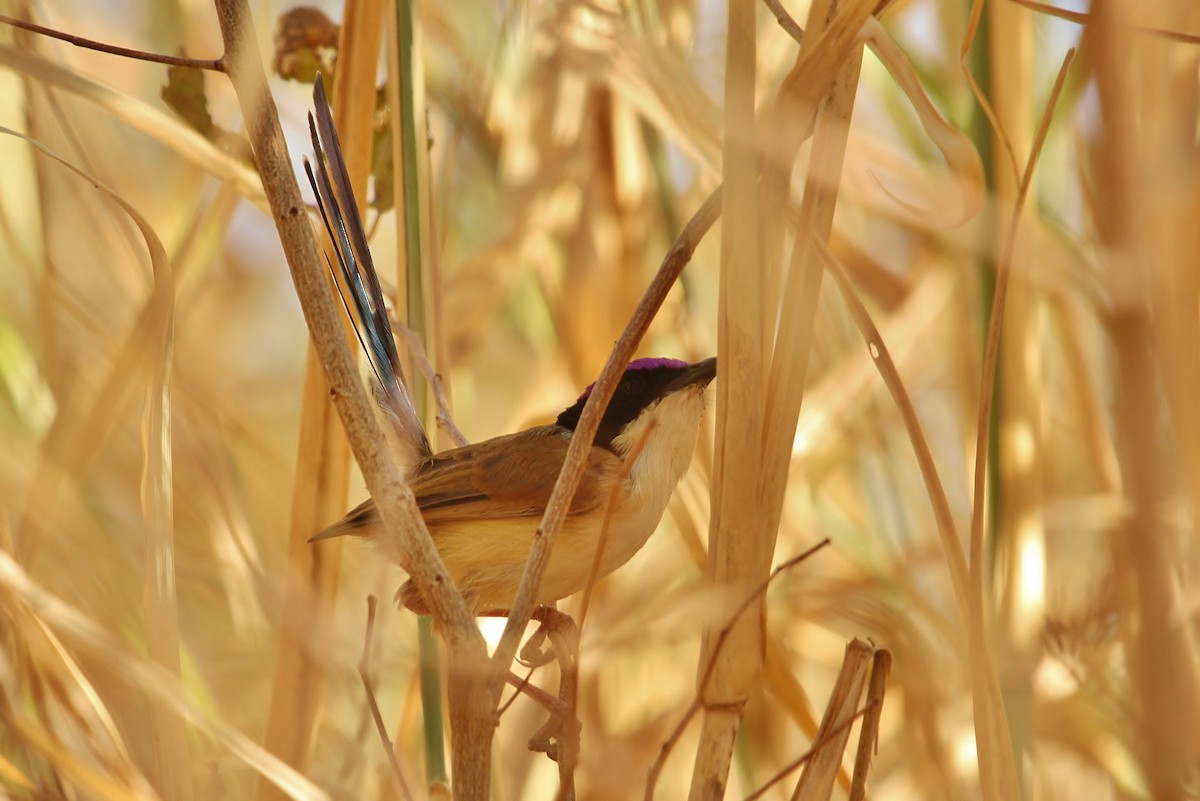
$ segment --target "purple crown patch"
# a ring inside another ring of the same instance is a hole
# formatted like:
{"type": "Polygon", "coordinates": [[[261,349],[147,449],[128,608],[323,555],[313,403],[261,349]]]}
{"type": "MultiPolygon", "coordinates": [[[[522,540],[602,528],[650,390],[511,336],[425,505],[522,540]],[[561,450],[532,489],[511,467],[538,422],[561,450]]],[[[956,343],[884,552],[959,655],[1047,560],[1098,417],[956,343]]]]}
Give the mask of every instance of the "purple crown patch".
{"type": "MultiPolygon", "coordinates": [[[[662,357],[644,357],[630,361],[622,375],[626,375],[632,371],[651,370],[662,368],[682,369],[691,366],[688,362],[677,359],[662,357]]],[[[596,382],[594,382],[587,386],[578,398],[577,403],[589,397],[596,382]]]]}
{"type": "Polygon", "coordinates": [[[688,362],[677,359],[660,357],[644,357],[633,360],[629,363],[626,370],[646,370],[664,367],[674,368],[678,369],[690,366],[688,362]]]}

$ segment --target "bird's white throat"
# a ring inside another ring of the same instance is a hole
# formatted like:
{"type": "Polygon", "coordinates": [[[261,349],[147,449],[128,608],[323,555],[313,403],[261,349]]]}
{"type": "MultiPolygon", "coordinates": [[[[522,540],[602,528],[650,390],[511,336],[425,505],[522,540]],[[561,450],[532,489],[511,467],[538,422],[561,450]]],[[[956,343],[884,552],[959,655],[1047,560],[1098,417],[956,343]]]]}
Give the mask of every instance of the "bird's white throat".
{"type": "Polygon", "coordinates": [[[690,463],[695,447],[700,420],[704,408],[703,387],[693,386],[671,393],[646,409],[613,440],[613,450],[624,459],[644,439],[641,449],[628,470],[628,480],[634,495],[663,507],[690,463]]]}

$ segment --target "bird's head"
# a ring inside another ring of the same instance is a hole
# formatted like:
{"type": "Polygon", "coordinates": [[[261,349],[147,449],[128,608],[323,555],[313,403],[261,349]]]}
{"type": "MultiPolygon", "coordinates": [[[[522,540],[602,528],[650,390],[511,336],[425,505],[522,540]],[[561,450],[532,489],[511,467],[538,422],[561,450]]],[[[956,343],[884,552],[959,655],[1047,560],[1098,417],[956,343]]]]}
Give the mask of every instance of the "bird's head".
{"type": "MultiPolygon", "coordinates": [[[[703,391],[716,375],[716,358],[711,358],[692,364],[680,360],[661,358],[643,358],[632,361],[626,369],[601,421],[595,440],[595,446],[607,448],[623,459],[638,442],[645,438],[641,453],[629,474],[636,481],[648,471],[674,486],[686,469],[694,449],[703,407],[703,391]]],[[[592,389],[590,385],[572,406],[560,413],[557,424],[573,432],[592,389]]]]}

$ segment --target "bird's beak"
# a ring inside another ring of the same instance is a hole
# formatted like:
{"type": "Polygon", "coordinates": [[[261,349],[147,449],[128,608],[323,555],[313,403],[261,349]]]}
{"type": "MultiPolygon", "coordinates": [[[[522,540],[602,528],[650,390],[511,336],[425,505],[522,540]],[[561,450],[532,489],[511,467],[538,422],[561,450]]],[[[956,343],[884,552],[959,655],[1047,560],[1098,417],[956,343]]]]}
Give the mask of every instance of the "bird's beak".
{"type": "Polygon", "coordinates": [[[690,386],[706,387],[716,375],[716,357],[712,357],[691,365],[673,382],[665,389],[664,394],[668,394],[690,386]]]}

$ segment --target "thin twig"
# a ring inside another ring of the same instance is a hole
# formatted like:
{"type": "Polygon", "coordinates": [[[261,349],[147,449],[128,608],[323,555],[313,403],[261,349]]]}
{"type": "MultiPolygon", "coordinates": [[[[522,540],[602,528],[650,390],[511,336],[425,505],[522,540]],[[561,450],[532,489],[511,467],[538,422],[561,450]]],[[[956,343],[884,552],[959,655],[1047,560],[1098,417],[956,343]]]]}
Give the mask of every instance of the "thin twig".
{"type": "Polygon", "coordinates": [[[393,321],[393,328],[401,333],[417,368],[432,388],[437,410],[437,422],[440,428],[448,434],[457,447],[467,446],[470,442],[457,427],[453,420],[440,375],[436,372],[428,358],[419,335],[407,326],[393,321]]]}
{"type": "Polygon", "coordinates": [[[825,538],[805,551],[777,566],[762,584],[751,593],[747,597],[739,606],[719,633],[692,701],[683,717],[663,744],[658,756],[648,772],[644,800],[649,801],[653,798],[655,786],[667,759],[692,718],[703,708],[701,698],[715,667],[718,658],[733,626],[744,612],[766,591],[771,583],[782,573],[805,560],[830,543],[829,538],[825,538]]]}
{"type": "Polygon", "coordinates": [[[529,685],[533,673],[536,668],[530,668],[528,673],[522,678],[511,672],[509,674],[508,683],[513,685],[515,688],[513,695],[503,704],[497,709],[497,718],[501,717],[529,685]]]}
{"type": "Polygon", "coordinates": [[[852,717],[833,727],[825,735],[821,737],[803,754],[794,760],[769,779],[766,783],[749,795],[743,801],[754,801],[762,796],[771,788],[815,756],[822,749],[854,723],[858,718],[866,715],[876,706],[876,702],[868,702],[862,709],[857,711],[852,717]]]}
{"type": "Polygon", "coordinates": [[[172,56],[113,45],[63,32],[31,22],[0,14],[0,22],[22,29],[67,42],[78,47],[148,62],[222,72],[227,72],[224,58],[212,59],[200,59],[172,56]]]}
{"type": "Polygon", "coordinates": [[[794,40],[798,43],[802,43],[804,35],[804,30],[787,11],[779,0],[764,0],[767,7],[775,17],[781,28],[794,40]]]}
{"type": "Polygon", "coordinates": [[[377,600],[374,595],[368,595],[368,613],[362,652],[357,669],[365,690],[368,705],[380,740],[387,754],[392,773],[406,799],[412,801],[412,796],[405,780],[392,742],[387,732],[372,685],[369,670],[370,654],[373,638],[373,632],[376,614],[377,600]]]}
{"type": "Polygon", "coordinates": [[[534,539],[524,573],[503,634],[494,654],[489,690],[496,698],[504,676],[516,653],[522,633],[533,612],[536,594],[556,536],[566,515],[587,463],[587,456],[596,434],[602,414],[615,389],[620,377],[641,339],[680,273],[690,260],[695,249],[720,214],[722,193],[719,188],[713,192],[687,224],[668,252],[597,379],[577,425],[557,481],[534,539]]]}
{"type": "MultiPolygon", "coordinates": [[[[1092,14],[1086,12],[1078,12],[1064,9],[1034,0],[1009,0],[1014,3],[1034,11],[1080,25],[1088,25],[1092,14]]],[[[1134,25],[1132,29],[1138,32],[1166,38],[1173,41],[1190,44],[1200,44],[1200,34],[1189,33],[1185,32],[1139,25],[1134,25]]]]}
{"type": "Polygon", "coordinates": [[[553,714],[561,710],[562,708],[558,698],[540,687],[529,682],[529,676],[523,678],[509,671],[506,676],[507,683],[517,688],[519,694],[523,694],[553,714]]]}

